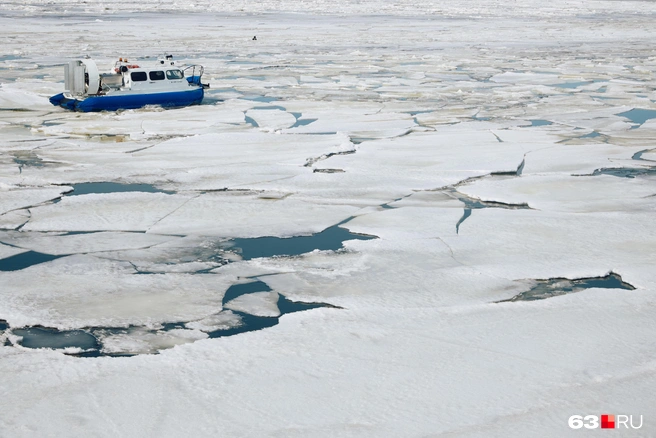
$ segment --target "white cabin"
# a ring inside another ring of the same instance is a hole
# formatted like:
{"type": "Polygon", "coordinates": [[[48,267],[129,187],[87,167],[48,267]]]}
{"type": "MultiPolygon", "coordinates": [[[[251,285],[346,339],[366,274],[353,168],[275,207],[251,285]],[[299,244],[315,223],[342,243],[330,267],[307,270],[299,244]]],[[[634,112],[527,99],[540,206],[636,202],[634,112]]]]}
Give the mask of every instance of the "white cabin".
{"type": "Polygon", "coordinates": [[[185,66],[179,67],[168,57],[146,66],[129,63],[127,59],[120,58],[115,64],[113,72],[100,74],[94,60],[87,59],[70,62],[65,71],[65,80],[66,94],[72,96],[96,96],[130,94],[134,93],[143,94],[182,91],[189,90],[190,82],[185,76],[185,72],[199,80],[203,72],[201,66],[185,66]]]}

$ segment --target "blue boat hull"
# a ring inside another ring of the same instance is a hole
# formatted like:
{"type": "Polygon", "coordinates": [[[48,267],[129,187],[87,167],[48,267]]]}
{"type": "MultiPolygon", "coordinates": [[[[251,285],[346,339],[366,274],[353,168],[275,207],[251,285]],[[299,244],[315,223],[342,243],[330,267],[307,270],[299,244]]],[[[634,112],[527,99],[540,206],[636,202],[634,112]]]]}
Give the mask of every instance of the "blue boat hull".
{"type": "Polygon", "coordinates": [[[85,112],[110,111],[141,108],[147,105],[156,105],[164,107],[182,107],[201,103],[204,95],[204,91],[202,87],[196,89],[184,91],[144,94],[92,96],[81,99],[74,99],[66,98],[63,93],[53,96],[49,100],[53,105],[58,106],[71,110],[85,112]]]}

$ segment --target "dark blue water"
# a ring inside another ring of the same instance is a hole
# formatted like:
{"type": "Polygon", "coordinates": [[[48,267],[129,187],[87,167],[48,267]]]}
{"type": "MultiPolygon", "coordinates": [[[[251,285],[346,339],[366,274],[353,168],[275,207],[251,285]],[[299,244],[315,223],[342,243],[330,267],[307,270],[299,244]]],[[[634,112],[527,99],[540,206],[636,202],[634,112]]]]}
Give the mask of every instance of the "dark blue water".
{"type": "Polygon", "coordinates": [[[399,208],[389,205],[389,204],[400,201],[413,195],[411,194],[409,195],[403,196],[395,199],[387,203],[379,205],[384,209],[394,209],[399,208]]]}
{"type": "Polygon", "coordinates": [[[77,347],[86,350],[90,349],[99,350],[101,347],[96,338],[92,335],[85,331],[81,330],[60,331],[50,328],[32,327],[11,330],[14,334],[23,338],[19,343],[24,347],[31,348],[43,348],[62,349],[72,347],[77,347]]]}
{"type": "Polygon", "coordinates": [[[0,259],[0,271],[14,271],[24,269],[31,266],[53,260],[64,256],[62,255],[54,255],[41,253],[33,251],[29,251],[3,259],[0,259]]]}
{"type": "Polygon", "coordinates": [[[624,117],[630,119],[634,123],[641,125],[648,120],[656,118],[656,110],[644,109],[640,109],[636,108],[622,113],[615,114],[624,117]]]}
{"type": "Polygon", "coordinates": [[[424,114],[436,112],[435,111],[434,109],[430,109],[428,110],[424,110],[408,111],[404,112],[412,116],[415,116],[420,114],[424,114]]]}
{"type": "Polygon", "coordinates": [[[246,123],[251,125],[256,128],[260,126],[259,125],[255,120],[248,116],[245,116],[245,121],[246,123]]]}
{"type": "Polygon", "coordinates": [[[646,150],[642,150],[638,152],[635,153],[632,157],[633,160],[643,160],[642,157],[642,156],[645,152],[649,152],[651,150],[647,149],[646,150]]]}
{"type": "Polygon", "coordinates": [[[598,132],[594,131],[590,133],[579,137],[577,137],[581,139],[590,138],[594,138],[602,136],[603,135],[598,132]]]}
{"type": "MultiPolygon", "coordinates": [[[[477,209],[490,208],[517,209],[531,209],[526,203],[518,204],[508,204],[490,201],[483,201],[467,197],[456,190],[452,190],[451,192],[457,199],[465,204],[463,216],[459,220],[456,225],[456,232],[459,233],[459,227],[465,220],[471,216],[473,210],[477,209]]],[[[523,169],[523,161],[518,170],[523,169]]]]}
{"type": "MultiPolygon", "coordinates": [[[[2,335],[3,334],[5,330],[9,328],[9,326],[7,323],[7,321],[3,320],[0,319],[0,335],[2,335]]],[[[11,346],[11,342],[7,339],[3,340],[5,341],[0,341],[0,346],[11,346]]]]}
{"type": "Polygon", "coordinates": [[[312,123],[318,120],[319,119],[312,119],[314,118],[307,119],[303,119],[297,118],[297,119],[294,125],[293,125],[289,128],[293,128],[310,125],[312,123]]]}
{"type": "Polygon", "coordinates": [[[267,103],[273,102],[278,100],[278,99],[274,97],[260,96],[245,96],[241,99],[252,101],[267,103]]]}
{"type": "Polygon", "coordinates": [[[322,232],[307,236],[299,236],[287,238],[271,237],[249,238],[238,238],[233,240],[234,247],[244,260],[249,260],[254,258],[280,256],[289,256],[298,255],[318,250],[338,250],[343,248],[343,242],[347,240],[368,240],[378,238],[374,236],[355,234],[342,227],[336,225],[326,229],[322,232]]]}
{"type": "MultiPolygon", "coordinates": [[[[265,317],[252,315],[242,312],[232,311],[241,317],[241,325],[224,330],[219,330],[208,332],[210,338],[230,336],[251,331],[259,330],[277,325],[281,316],[286,314],[301,311],[324,307],[333,308],[339,307],[324,303],[315,303],[297,302],[289,300],[284,295],[280,294],[277,304],[280,313],[280,317],[265,317]]],[[[271,291],[270,287],[261,281],[255,281],[250,283],[234,285],[229,288],[226,292],[223,299],[224,304],[240,296],[251,293],[271,291]]]]}
{"type": "Polygon", "coordinates": [[[260,330],[277,325],[279,321],[279,317],[264,317],[252,315],[236,311],[232,311],[241,317],[242,323],[241,325],[224,330],[218,330],[207,333],[210,338],[215,338],[231,336],[247,332],[260,330]]]}
{"type": "Polygon", "coordinates": [[[644,161],[649,162],[653,162],[654,160],[643,159],[642,156],[645,153],[651,152],[654,150],[652,149],[646,149],[635,153],[632,157],[633,160],[644,161]]]}
{"type": "Polygon", "coordinates": [[[531,125],[532,127],[541,126],[545,126],[552,125],[553,123],[547,120],[537,119],[533,119],[535,120],[529,120],[531,121],[531,125]]]}
{"type": "Polygon", "coordinates": [[[266,292],[271,291],[271,288],[265,283],[261,281],[255,281],[249,283],[239,284],[235,284],[228,288],[224,295],[222,303],[224,305],[230,301],[242,295],[259,292],[266,292]]]}
{"type": "Polygon", "coordinates": [[[459,231],[459,227],[465,220],[471,216],[472,210],[471,208],[465,208],[464,211],[463,215],[456,224],[456,232],[458,235],[459,231]]]}
{"type": "Polygon", "coordinates": [[[339,307],[324,303],[320,303],[316,302],[314,303],[298,302],[289,300],[281,294],[279,294],[279,299],[277,305],[282,315],[290,313],[308,310],[312,309],[325,307],[330,308],[339,308],[339,307]]]}
{"type": "Polygon", "coordinates": [[[538,284],[529,290],[521,293],[509,299],[498,301],[499,302],[530,301],[540,300],[562,295],[578,292],[592,288],[601,288],[631,290],[635,289],[631,284],[622,281],[621,276],[615,273],[611,273],[603,277],[584,278],[571,280],[564,278],[555,278],[547,280],[538,280],[538,284]]]}
{"type": "Polygon", "coordinates": [[[140,192],[159,193],[172,194],[176,192],[161,190],[150,184],[127,184],[112,182],[90,182],[88,183],[80,183],[70,185],[75,189],[71,192],[67,193],[67,196],[74,196],[88,194],[98,194],[124,192],[140,192]]]}
{"type": "Polygon", "coordinates": [[[274,110],[287,111],[286,108],[278,105],[271,105],[267,106],[256,106],[251,109],[258,110],[274,110]]]}
{"type": "Polygon", "coordinates": [[[518,167],[516,173],[517,176],[521,176],[523,172],[523,170],[525,166],[525,158],[524,158],[518,167]]]}

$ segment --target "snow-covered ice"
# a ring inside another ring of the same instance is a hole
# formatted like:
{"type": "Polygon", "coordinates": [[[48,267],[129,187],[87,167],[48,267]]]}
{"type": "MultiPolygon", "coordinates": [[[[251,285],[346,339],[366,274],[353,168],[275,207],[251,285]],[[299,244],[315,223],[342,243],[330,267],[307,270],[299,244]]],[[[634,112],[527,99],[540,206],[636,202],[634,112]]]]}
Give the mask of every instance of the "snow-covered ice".
{"type": "Polygon", "coordinates": [[[567,426],[570,415],[644,415],[644,427],[625,436],[655,436],[656,366],[654,359],[656,164],[656,36],[653,3],[632,1],[540,2],[370,0],[337,2],[166,0],[119,1],[28,0],[4,4],[0,16],[0,340],[0,436],[370,436],[557,437],[581,435],[567,426]],[[153,59],[165,53],[204,65],[208,88],[203,105],[171,110],[157,108],[85,114],[52,107],[47,98],[63,90],[63,63],[88,56],[107,69],[118,58],[153,59]],[[271,257],[240,257],[239,238],[315,236],[336,225],[375,239],[343,241],[341,250],[304,249],[289,257],[269,238],[271,257]],[[602,278],[612,273],[635,289],[590,288],[537,301],[502,302],[551,279],[602,278]],[[48,333],[85,332],[101,347],[30,348],[21,344],[21,328],[48,333]],[[290,303],[325,303],[307,312],[283,309],[290,303]],[[250,329],[250,319],[268,322],[250,329]]]}

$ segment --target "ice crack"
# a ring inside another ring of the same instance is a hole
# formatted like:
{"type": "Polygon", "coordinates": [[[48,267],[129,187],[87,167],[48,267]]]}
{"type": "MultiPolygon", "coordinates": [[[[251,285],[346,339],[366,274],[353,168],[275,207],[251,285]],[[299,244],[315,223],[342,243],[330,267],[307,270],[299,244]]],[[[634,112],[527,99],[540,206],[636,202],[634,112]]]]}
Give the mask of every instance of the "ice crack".
{"type": "Polygon", "coordinates": [[[470,217],[473,209],[494,208],[498,208],[515,210],[520,209],[533,209],[526,203],[520,203],[516,204],[510,203],[506,203],[495,201],[486,201],[468,196],[458,191],[454,188],[443,191],[446,193],[464,203],[465,205],[463,216],[459,220],[456,225],[456,233],[459,233],[459,227],[466,219],[470,217]]]}
{"type": "Polygon", "coordinates": [[[338,152],[333,152],[326,154],[324,154],[318,157],[310,158],[307,159],[305,165],[304,163],[304,167],[312,167],[316,162],[325,160],[334,156],[339,155],[348,155],[356,153],[355,149],[351,150],[338,152]]]}
{"type": "Polygon", "coordinates": [[[611,271],[606,275],[602,277],[592,277],[575,279],[559,278],[554,278],[543,280],[536,280],[536,285],[527,291],[521,293],[509,299],[497,301],[496,303],[521,301],[532,301],[545,299],[566,294],[579,292],[586,289],[595,288],[602,288],[632,290],[637,289],[632,285],[623,281],[621,276],[611,271]]]}

